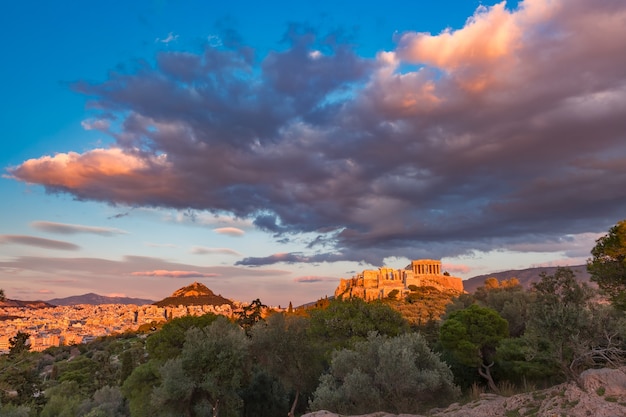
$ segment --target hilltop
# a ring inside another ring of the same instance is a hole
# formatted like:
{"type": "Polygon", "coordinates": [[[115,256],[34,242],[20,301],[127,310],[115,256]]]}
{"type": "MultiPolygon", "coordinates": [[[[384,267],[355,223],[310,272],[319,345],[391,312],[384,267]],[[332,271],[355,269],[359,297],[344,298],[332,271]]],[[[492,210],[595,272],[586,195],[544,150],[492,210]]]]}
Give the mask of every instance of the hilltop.
{"type": "Polygon", "coordinates": [[[182,306],[199,305],[211,305],[218,306],[225,305],[233,306],[233,301],[216,294],[202,283],[195,282],[187,286],[179,289],[170,296],[153,304],[160,307],[184,305],[182,306]]]}
{"type": "Polygon", "coordinates": [[[145,305],[154,303],[154,300],[138,298],[122,297],[114,297],[104,296],[93,293],[88,293],[86,294],[48,300],[48,303],[57,306],[69,306],[82,304],[91,305],[109,304],[136,305],[145,305]]]}

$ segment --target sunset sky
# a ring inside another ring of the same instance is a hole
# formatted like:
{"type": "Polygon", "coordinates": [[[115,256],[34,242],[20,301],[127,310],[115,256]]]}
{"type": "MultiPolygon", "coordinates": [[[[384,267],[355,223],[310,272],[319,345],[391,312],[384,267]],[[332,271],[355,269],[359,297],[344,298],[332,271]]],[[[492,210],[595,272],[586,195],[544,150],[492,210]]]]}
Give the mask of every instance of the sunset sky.
{"type": "Polygon", "coordinates": [[[10,2],[3,5],[0,22],[4,32],[1,76],[0,285],[10,299],[47,299],[91,292],[159,299],[196,280],[222,295],[245,302],[258,297],[267,304],[296,305],[333,294],[340,278],[383,265],[402,269],[412,259],[441,259],[446,271],[464,278],[509,269],[585,263],[596,239],[626,215],[626,3],[622,0],[533,0],[506,2],[457,0],[389,2],[325,1],[214,2],[187,0],[10,2]]]}

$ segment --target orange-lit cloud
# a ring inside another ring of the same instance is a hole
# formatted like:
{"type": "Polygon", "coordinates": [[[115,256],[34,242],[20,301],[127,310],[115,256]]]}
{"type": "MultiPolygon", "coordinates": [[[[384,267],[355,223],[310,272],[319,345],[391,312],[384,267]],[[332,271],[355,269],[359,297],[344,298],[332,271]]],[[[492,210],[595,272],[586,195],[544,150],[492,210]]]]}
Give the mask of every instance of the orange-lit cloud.
{"type": "Polygon", "coordinates": [[[215,233],[238,237],[242,236],[246,233],[241,229],[233,227],[221,227],[223,228],[219,228],[213,229],[215,233]]]}

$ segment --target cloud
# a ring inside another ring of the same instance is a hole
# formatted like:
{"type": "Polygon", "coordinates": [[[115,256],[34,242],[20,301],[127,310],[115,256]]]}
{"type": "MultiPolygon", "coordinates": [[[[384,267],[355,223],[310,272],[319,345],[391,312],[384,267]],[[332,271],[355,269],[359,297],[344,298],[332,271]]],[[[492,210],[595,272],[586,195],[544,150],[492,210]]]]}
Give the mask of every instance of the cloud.
{"type": "Polygon", "coordinates": [[[236,265],[257,266],[269,265],[277,263],[285,263],[289,264],[298,263],[310,263],[333,262],[344,260],[349,260],[349,257],[343,256],[342,254],[328,253],[317,254],[309,256],[299,252],[295,252],[291,253],[279,253],[264,257],[247,257],[240,261],[236,262],[236,265]]]}
{"type": "Polygon", "coordinates": [[[166,38],[162,39],[158,38],[156,38],[155,42],[159,42],[163,43],[168,44],[178,39],[179,35],[172,32],[169,32],[166,38]]]}
{"type": "Polygon", "coordinates": [[[241,254],[233,249],[225,248],[211,248],[198,246],[194,246],[191,250],[191,254],[197,254],[201,255],[208,254],[231,255],[237,256],[241,256],[241,254]]]}
{"type": "Polygon", "coordinates": [[[47,289],[41,289],[37,291],[39,294],[54,294],[54,291],[47,289]]]}
{"type": "Polygon", "coordinates": [[[148,271],[132,272],[131,275],[136,276],[148,276],[159,277],[182,278],[199,278],[216,277],[220,274],[210,273],[202,273],[195,271],[182,271],[160,270],[154,270],[152,271],[148,271]]]}
{"type": "Polygon", "coordinates": [[[45,221],[34,221],[30,225],[35,228],[46,232],[70,235],[75,234],[84,233],[95,234],[103,236],[111,236],[121,234],[127,234],[128,232],[119,229],[89,226],[72,224],[68,224],[45,221]]]}
{"type": "Polygon", "coordinates": [[[309,284],[307,283],[328,282],[339,282],[338,278],[327,277],[319,276],[300,276],[302,277],[298,277],[294,278],[294,282],[302,283],[309,284]]]}
{"type": "Polygon", "coordinates": [[[207,46],[202,52],[160,51],[154,63],[128,72],[112,71],[104,82],[77,82],[74,90],[88,97],[101,113],[96,120],[112,114],[120,120],[119,130],[108,130],[115,143],[111,148],[42,156],[8,169],[11,178],[44,186],[48,192],[67,193],[77,198],[138,207],[160,207],[218,214],[248,221],[282,240],[299,234],[323,243],[326,253],[274,255],[240,260],[239,265],[347,260],[379,264],[389,255],[442,258],[524,244],[540,244],[576,234],[604,232],[626,213],[626,123],[626,55],[624,51],[626,4],[612,0],[527,0],[510,9],[503,3],[479,7],[463,27],[431,35],[416,30],[398,35],[396,49],[379,52],[375,58],[360,57],[352,46],[294,25],[288,29],[285,48],[257,58],[250,46],[229,42],[218,48],[207,46]]]}
{"type": "Polygon", "coordinates": [[[0,235],[0,244],[15,244],[38,247],[46,249],[63,250],[80,250],[79,246],[72,243],[61,241],[22,235],[0,235]]]}
{"type": "Polygon", "coordinates": [[[232,227],[224,227],[220,228],[217,228],[213,231],[219,234],[222,234],[237,237],[242,236],[246,233],[244,231],[238,228],[232,227]]]}
{"type": "Polygon", "coordinates": [[[442,269],[452,274],[458,273],[463,274],[467,274],[473,269],[467,265],[455,264],[451,264],[445,263],[443,264],[442,265],[442,269]]]}

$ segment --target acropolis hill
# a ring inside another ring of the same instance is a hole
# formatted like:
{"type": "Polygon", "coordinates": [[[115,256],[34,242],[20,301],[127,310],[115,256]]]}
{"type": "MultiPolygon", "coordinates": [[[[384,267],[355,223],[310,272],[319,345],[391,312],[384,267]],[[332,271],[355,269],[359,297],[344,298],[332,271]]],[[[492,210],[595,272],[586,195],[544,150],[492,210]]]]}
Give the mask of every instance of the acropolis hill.
{"type": "Polygon", "coordinates": [[[366,270],[350,279],[341,279],[339,285],[335,291],[335,297],[348,298],[352,297],[361,298],[370,301],[387,297],[393,291],[400,297],[410,292],[410,286],[423,287],[430,286],[442,291],[453,291],[460,292],[464,291],[462,279],[444,274],[441,268],[441,261],[428,259],[414,260],[404,269],[394,269],[387,267],[381,267],[376,270],[366,270]]]}

